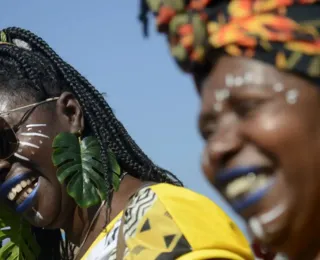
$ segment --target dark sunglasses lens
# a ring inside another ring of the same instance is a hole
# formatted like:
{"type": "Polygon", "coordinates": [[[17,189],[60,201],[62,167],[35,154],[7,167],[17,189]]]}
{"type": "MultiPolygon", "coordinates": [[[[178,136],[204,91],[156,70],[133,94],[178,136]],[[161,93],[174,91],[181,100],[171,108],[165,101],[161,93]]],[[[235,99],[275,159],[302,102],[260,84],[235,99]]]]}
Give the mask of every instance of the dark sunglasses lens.
{"type": "Polygon", "coordinates": [[[0,159],[5,159],[11,156],[15,153],[17,149],[19,144],[16,136],[15,133],[8,123],[4,119],[0,117],[0,159]]]}

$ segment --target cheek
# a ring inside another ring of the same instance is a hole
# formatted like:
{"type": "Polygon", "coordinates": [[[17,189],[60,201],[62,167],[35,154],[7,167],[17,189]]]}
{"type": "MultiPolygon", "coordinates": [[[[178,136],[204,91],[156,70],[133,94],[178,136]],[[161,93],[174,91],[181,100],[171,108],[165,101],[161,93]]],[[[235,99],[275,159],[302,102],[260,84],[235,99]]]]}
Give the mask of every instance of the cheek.
{"type": "Polygon", "coordinates": [[[309,133],[309,127],[305,124],[304,120],[294,113],[289,113],[284,110],[282,112],[277,111],[269,113],[264,113],[257,116],[253,119],[243,124],[243,131],[248,138],[255,144],[267,152],[271,153],[277,157],[281,157],[290,151],[289,148],[299,148],[299,146],[303,145],[309,133]]]}
{"type": "Polygon", "coordinates": [[[210,182],[210,183],[214,184],[214,169],[213,165],[211,165],[209,157],[209,150],[210,144],[208,143],[206,143],[206,145],[204,149],[202,154],[201,161],[202,170],[206,177],[210,182]]]}
{"type": "Polygon", "coordinates": [[[19,139],[20,143],[18,150],[15,155],[15,157],[23,161],[29,162],[31,163],[42,172],[48,172],[48,167],[49,169],[53,168],[53,163],[52,165],[51,158],[52,148],[51,148],[53,140],[48,132],[47,132],[45,124],[30,124],[21,129],[17,135],[18,139],[19,139]]]}
{"type": "Polygon", "coordinates": [[[251,142],[253,142],[269,159],[273,160],[276,166],[279,170],[287,185],[292,186],[300,185],[301,180],[305,184],[304,175],[310,175],[310,177],[314,174],[312,168],[319,164],[317,158],[318,150],[317,139],[319,135],[314,129],[316,124],[310,122],[304,117],[295,112],[290,113],[290,112],[284,110],[283,112],[273,113],[261,115],[251,122],[244,126],[246,130],[244,130],[251,142]]]}

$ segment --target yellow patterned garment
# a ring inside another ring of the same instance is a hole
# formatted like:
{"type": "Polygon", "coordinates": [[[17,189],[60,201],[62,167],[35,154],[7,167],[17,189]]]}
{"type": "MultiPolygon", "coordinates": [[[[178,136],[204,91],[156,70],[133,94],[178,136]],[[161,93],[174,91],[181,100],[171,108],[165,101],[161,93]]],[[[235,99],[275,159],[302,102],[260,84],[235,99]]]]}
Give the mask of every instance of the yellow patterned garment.
{"type": "MultiPolygon", "coordinates": [[[[207,198],[187,189],[167,184],[158,184],[141,189],[137,194],[133,196],[130,203],[125,212],[125,222],[123,230],[126,243],[125,260],[168,260],[172,259],[187,260],[213,259],[248,260],[254,259],[247,241],[241,232],[232,220],[215,204],[207,198]]],[[[83,260],[100,260],[105,259],[112,260],[116,260],[116,248],[119,229],[121,221],[122,213],[115,218],[99,236],[82,259],[83,260]]]]}

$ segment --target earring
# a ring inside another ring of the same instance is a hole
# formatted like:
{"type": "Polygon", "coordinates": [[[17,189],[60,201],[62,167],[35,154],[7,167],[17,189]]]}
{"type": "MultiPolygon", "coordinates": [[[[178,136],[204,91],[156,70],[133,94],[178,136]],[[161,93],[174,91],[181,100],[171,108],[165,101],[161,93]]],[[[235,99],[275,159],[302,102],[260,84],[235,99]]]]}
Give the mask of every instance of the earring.
{"type": "MultiPolygon", "coordinates": [[[[53,150],[52,159],[53,163],[57,168],[57,177],[61,184],[66,184],[68,194],[72,197],[81,208],[86,208],[100,203],[107,198],[107,191],[105,187],[104,174],[104,169],[102,163],[100,149],[100,145],[97,139],[93,136],[85,137],[81,139],[81,131],[79,131],[75,134],[69,133],[61,133],[56,136],[52,144],[53,150]]],[[[113,186],[116,191],[119,187],[121,170],[114,154],[108,149],[108,155],[110,168],[110,172],[106,174],[112,174],[113,178],[113,186]]]]}

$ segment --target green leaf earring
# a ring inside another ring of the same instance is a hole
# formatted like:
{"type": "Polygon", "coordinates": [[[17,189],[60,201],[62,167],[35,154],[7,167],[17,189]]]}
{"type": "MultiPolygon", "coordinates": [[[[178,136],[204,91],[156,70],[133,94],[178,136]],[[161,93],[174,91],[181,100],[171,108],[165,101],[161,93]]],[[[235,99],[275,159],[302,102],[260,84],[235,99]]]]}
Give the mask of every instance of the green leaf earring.
{"type": "MultiPolygon", "coordinates": [[[[82,208],[86,208],[97,204],[103,201],[107,197],[104,181],[103,167],[101,159],[100,146],[96,138],[92,136],[86,137],[82,139],[77,135],[70,133],[61,133],[55,137],[52,145],[53,149],[52,159],[53,163],[57,168],[57,177],[60,182],[66,184],[68,194],[75,199],[76,203],[82,208]]],[[[118,190],[121,176],[121,170],[114,154],[109,149],[108,153],[109,161],[113,176],[113,186],[115,190],[118,190]]]]}

